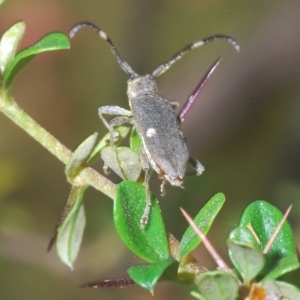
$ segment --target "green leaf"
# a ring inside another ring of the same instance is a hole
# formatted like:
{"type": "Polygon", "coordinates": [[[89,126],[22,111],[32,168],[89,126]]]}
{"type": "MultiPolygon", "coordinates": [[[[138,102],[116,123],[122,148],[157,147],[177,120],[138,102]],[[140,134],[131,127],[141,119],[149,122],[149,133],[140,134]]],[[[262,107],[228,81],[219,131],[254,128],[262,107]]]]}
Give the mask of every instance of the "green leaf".
{"type": "Polygon", "coordinates": [[[250,281],[255,278],[260,271],[261,271],[264,266],[265,260],[263,253],[253,245],[253,243],[246,242],[239,239],[240,236],[246,236],[247,228],[237,228],[230,234],[230,238],[227,241],[228,246],[229,250],[229,254],[232,262],[237,270],[240,274],[243,279],[245,286],[250,286],[250,281]],[[243,233],[240,232],[243,231],[243,233]]]}
{"type": "Polygon", "coordinates": [[[132,127],[130,138],[130,148],[138,154],[140,154],[140,150],[142,145],[142,141],[140,137],[138,135],[135,127],[132,127]]]}
{"type": "Polygon", "coordinates": [[[59,50],[64,49],[69,49],[70,47],[69,41],[67,36],[62,33],[51,33],[43,38],[37,43],[31,47],[28,48],[18,53],[8,66],[5,71],[3,77],[3,85],[6,89],[10,86],[13,80],[19,72],[22,67],[27,63],[29,59],[33,58],[34,55],[47,51],[59,50]]]}
{"type": "Polygon", "coordinates": [[[149,220],[144,229],[141,226],[140,221],[146,205],[145,192],[145,188],[143,185],[130,181],[123,181],[117,186],[116,195],[114,203],[114,222],[119,235],[126,245],[138,256],[152,263],[167,259],[169,258],[168,244],[167,237],[160,209],[157,201],[151,192],[151,199],[152,203],[149,218],[149,220]]]}
{"type": "MultiPolygon", "coordinates": [[[[250,223],[254,230],[260,241],[260,250],[263,250],[266,244],[267,244],[284,215],[275,207],[268,203],[264,201],[256,201],[249,205],[245,210],[243,214],[240,222],[240,226],[245,226],[250,223]]],[[[260,275],[265,276],[280,259],[291,254],[295,254],[295,245],[292,231],[290,226],[286,220],[283,226],[266,257],[266,263],[264,268],[260,275]]]]}
{"type": "Polygon", "coordinates": [[[0,5],[2,5],[5,1],[6,0],[0,0],[0,5]]]}
{"type": "Polygon", "coordinates": [[[24,35],[25,29],[25,23],[23,22],[18,22],[9,28],[3,35],[0,42],[0,71],[1,75],[3,75],[7,67],[13,59],[20,44],[24,35]]]}
{"type": "MultiPolygon", "coordinates": [[[[225,201],[225,197],[223,193],[218,193],[212,197],[198,213],[194,220],[195,224],[199,227],[204,234],[208,232],[211,226],[213,221],[223,205],[225,201]]],[[[191,227],[189,226],[185,232],[182,238],[180,245],[179,257],[181,258],[189,253],[198,246],[201,240],[191,227]]]]}
{"type": "MultiPolygon", "coordinates": [[[[264,261],[262,262],[260,258],[252,266],[250,260],[254,258],[250,255],[249,259],[242,256],[245,255],[250,254],[246,252],[251,252],[251,249],[255,249],[260,253],[260,246],[254,236],[252,232],[246,227],[240,226],[232,231],[229,236],[227,242],[229,249],[229,256],[236,269],[246,283],[249,284],[249,281],[257,275],[260,271],[264,265],[264,261]],[[230,247],[230,241],[240,246],[251,247],[248,251],[242,248],[236,248],[234,245],[230,247]]],[[[256,257],[255,253],[254,251],[253,256],[256,257]]]]}
{"type": "MultiPolygon", "coordinates": [[[[296,287],[292,285],[285,282],[270,280],[272,279],[265,279],[261,284],[262,287],[266,290],[268,295],[276,294],[276,295],[284,297],[285,299],[296,300],[300,300],[300,290],[296,287]]],[[[280,298],[275,298],[278,299],[280,298]]]]}
{"type": "Polygon", "coordinates": [[[128,180],[136,181],[140,176],[142,170],[142,166],[140,162],[139,155],[128,147],[115,147],[107,146],[101,150],[101,156],[106,165],[123,179],[128,180]]]}
{"type": "Polygon", "coordinates": [[[260,250],[260,245],[253,234],[249,229],[248,227],[240,226],[239,227],[230,232],[229,238],[231,241],[231,239],[236,241],[242,245],[249,245],[258,250],[260,250]]]}
{"type": "Polygon", "coordinates": [[[67,203],[62,214],[61,218],[63,219],[59,227],[56,244],[56,247],[58,255],[63,262],[71,268],[73,268],[73,264],[78,254],[80,247],[83,235],[84,228],[86,224],[84,207],[82,201],[83,195],[85,190],[88,186],[83,186],[79,187],[73,186],[67,203]]]}
{"type": "MultiPolygon", "coordinates": [[[[89,158],[87,161],[87,164],[90,165],[96,161],[100,158],[100,153],[103,148],[109,145],[110,139],[110,133],[107,133],[100,141],[94,149],[89,158]]],[[[129,127],[125,126],[119,126],[114,129],[118,134],[117,139],[118,140],[114,141],[115,146],[116,146],[122,142],[126,137],[130,129],[129,127]]]]}
{"type": "Polygon", "coordinates": [[[137,284],[146,289],[147,289],[153,293],[153,291],[154,287],[166,269],[166,268],[170,266],[174,261],[173,259],[165,259],[167,260],[160,261],[150,265],[144,265],[134,266],[129,269],[127,271],[129,275],[137,284]]]}
{"type": "Polygon", "coordinates": [[[276,264],[274,269],[269,273],[268,273],[266,277],[271,279],[275,279],[282,276],[287,273],[294,271],[294,270],[299,269],[300,266],[298,256],[295,254],[291,254],[291,255],[281,258],[276,264]]]}
{"type": "Polygon", "coordinates": [[[204,273],[199,276],[198,286],[200,293],[204,296],[206,300],[233,300],[237,299],[238,295],[238,291],[239,287],[237,279],[232,275],[226,272],[222,271],[213,271],[204,273]]]}
{"type": "Polygon", "coordinates": [[[84,168],[84,164],[90,155],[94,147],[97,137],[98,133],[94,133],[84,140],[77,148],[74,152],[69,161],[66,165],[65,170],[67,177],[73,177],[77,175],[84,168]]]}
{"type": "Polygon", "coordinates": [[[193,297],[199,300],[206,300],[206,298],[199,293],[194,291],[192,291],[191,294],[193,297]]]}

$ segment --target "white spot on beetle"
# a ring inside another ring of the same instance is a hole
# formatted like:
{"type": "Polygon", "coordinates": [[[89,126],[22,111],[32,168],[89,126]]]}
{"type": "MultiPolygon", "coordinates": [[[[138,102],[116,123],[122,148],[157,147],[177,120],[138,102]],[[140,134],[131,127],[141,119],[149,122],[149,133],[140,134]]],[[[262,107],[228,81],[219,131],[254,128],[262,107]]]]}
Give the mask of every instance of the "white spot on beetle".
{"type": "Polygon", "coordinates": [[[156,134],[156,130],[153,128],[149,128],[146,133],[147,138],[148,137],[152,137],[156,134]]]}

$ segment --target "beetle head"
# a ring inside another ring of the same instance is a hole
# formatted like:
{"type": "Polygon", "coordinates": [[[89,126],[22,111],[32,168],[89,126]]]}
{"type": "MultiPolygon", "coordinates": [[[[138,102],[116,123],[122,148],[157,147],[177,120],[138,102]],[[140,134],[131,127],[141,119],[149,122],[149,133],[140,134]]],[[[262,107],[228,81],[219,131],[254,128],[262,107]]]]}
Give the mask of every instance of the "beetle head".
{"type": "Polygon", "coordinates": [[[152,76],[150,75],[146,75],[144,76],[140,76],[134,77],[128,80],[128,85],[127,94],[130,100],[131,99],[142,95],[149,94],[153,94],[151,93],[157,94],[157,86],[152,76]]]}

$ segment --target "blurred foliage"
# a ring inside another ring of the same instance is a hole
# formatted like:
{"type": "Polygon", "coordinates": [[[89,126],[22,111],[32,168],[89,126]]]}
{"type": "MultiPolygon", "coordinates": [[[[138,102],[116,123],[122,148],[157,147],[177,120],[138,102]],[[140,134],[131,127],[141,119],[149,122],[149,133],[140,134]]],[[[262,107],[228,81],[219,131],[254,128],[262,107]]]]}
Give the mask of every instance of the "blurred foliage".
{"type": "MultiPolygon", "coordinates": [[[[300,72],[299,1],[213,1],[143,0],[123,1],[119,0],[105,1],[11,0],[5,2],[0,8],[0,33],[4,32],[15,22],[23,20],[27,27],[21,49],[33,44],[48,32],[59,31],[67,33],[76,22],[87,20],[93,22],[107,32],[118,48],[122,56],[137,72],[144,73],[151,71],[185,45],[200,38],[216,34],[227,34],[237,39],[242,49],[238,55],[226,43],[216,43],[194,51],[157,80],[162,96],[182,104],[192,91],[215,59],[222,56],[222,62],[206,87],[199,101],[185,122],[183,128],[191,153],[205,166],[206,172],[199,177],[186,179],[184,190],[167,186],[167,197],[159,197],[159,183],[153,178],[150,183],[152,191],[158,196],[168,230],[180,237],[186,227],[179,210],[180,205],[190,212],[197,212],[207,199],[220,190],[227,196],[227,202],[213,226],[209,237],[219,250],[226,251],[225,240],[238,221],[240,212],[250,202],[256,199],[266,199],[284,211],[289,204],[295,205],[289,220],[296,233],[296,246],[300,241],[299,218],[300,171],[299,88],[300,72]]],[[[83,246],[72,272],[60,262],[55,253],[46,254],[48,239],[69,193],[69,186],[65,178],[63,165],[1,114],[0,119],[0,262],[0,288],[3,299],[109,299],[154,299],[148,292],[136,287],[119,290],[110,289],[77,291],[77,286],[92,280],[124,276],[123,270],[140,262],[125,247],[113,227],[112,214],[112,201],[90,188],[85,195],[87,222],[83,246]]],[[[79,34],[71,43],[71,50],[43,54],[36,58],[16,80],[12,89],[15,99],[31,116],[72,150],[91,133],[97,131],[102,136],[106,131],[97,114],[97,108],[102,105],[113,104],[128,108],[126,93],[126,74],[120,69],[106,44],[92,32],[86,31],[79,34]]],[[[155,299],[190,299],[186,287],[159,284],[155,290],[155,299]]],[[[193,255],[210,269],[212,264],[205,251],[197,249],[193,255]]],[[[116,183],[118,178],[110,175],[116,183]]],[[[100,163],[97,170],[103,171],[100,163]]]]}

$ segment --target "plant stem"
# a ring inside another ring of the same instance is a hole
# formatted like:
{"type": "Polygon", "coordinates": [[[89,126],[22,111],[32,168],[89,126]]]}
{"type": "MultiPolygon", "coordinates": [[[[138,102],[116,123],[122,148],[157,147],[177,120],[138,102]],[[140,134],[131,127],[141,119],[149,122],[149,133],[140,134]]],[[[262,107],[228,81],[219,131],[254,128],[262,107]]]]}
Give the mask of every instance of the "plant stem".
{"type": "MultiPolygon", "coordinates": [[[[0,111],[2,112],[15,123],[19,126],[44,147],[62,162],[66,165],[69,161],[73,153],[62,144],[53,136],[43,128],[36,122],[18,105],[7,91],[3,91],[0,87],[0,111]]],[[[93,169],[88,167],[83,170],[76,178],[76,184],[90,185],[103,193],[112,199],[114,199],[116,185],[93,169]]]]}

